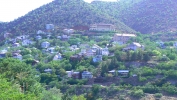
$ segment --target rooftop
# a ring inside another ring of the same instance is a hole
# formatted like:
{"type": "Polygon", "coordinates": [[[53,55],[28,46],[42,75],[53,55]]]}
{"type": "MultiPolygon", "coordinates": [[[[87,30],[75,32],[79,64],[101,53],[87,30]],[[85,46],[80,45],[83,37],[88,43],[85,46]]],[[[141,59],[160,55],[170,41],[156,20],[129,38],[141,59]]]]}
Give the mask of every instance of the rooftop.
{"type": "Polygon", "coordinates": [[[136,35],[134,34],[114,34],[117,36],[127,36],[132,37],[136,37],[136,35]]]}

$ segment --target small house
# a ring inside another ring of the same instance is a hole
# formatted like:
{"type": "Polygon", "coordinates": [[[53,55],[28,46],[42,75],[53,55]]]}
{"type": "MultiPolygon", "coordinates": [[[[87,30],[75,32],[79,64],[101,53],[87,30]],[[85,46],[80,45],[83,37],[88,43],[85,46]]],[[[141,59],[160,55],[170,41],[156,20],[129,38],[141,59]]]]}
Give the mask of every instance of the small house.
{"type": "Polygon", "coordinates": [[[55,55],[53,59],[54,60],[61,60],[62,59],[62,55],[59,53],[55,55]]]}
{"type": "Polygon", "coordinates": [[[102,55],[95,55],[97,56],[93,57],[93,62],[101,62],[102,60],[102,55]]]}
{"type": "Polygon", "coordinates": [[[21,60],[23,59],[23,56],[21,54],[17,53],[14,53],[12,54],[13,58],[21,60]]]}
{"type": "Polygon", "coordinates": [[[130,44],[126,47],[122,49],[124,50],[122,51],[133,50],[134,50],[134,51],[138,49],[144,50],[144,45],[139,44],[141,43],[134,42],[130,44]]]}
{"type": "Polygon", "coordinates": [[[73,29],[64,29],[63,31],[64,33],[69,35],[70,34],[74,33],[75,30],[73,29]]]}
{"type": "Polygon", "coordinates": [[[41,45],[42,48],[48,48],[50,45],[50,43],[46,41],[44,42],[42,42],[41,45]]]}
{"type": "Polygon", "coordinates": [[[102,51],[102,55],[108,56],[109,55],[109,51],[107,47],[105,48],[103,48],[102,51]]]}
{"type": "Polygon", "coordinates": [[[47,48],[46,52],[47,51],[50,53],[55,53],[55,47],[49,47],[51,48],[47,48]]]}
{"type": "Polygon", "coordinates": [[[64,41],[69,39],[71,37],[67,35],[62,35],[61,37],[62,41],[63,39],[64,41]]]}
{"type": "Polygon", "coordinates": [[[87,71],[83,71],[82,74],[82,79],[86,79],[93,78],[93,76],[91,72],[87,71]]]}
{"type": "Polygon", "coordinates": [[[134,37],[136,37],[136,35],[134,34],[115,34],[113,38],[113,40],[114,42],[119,44],[123,44],[127,43],[127,41],[134,37]]]}
{"type": "Polygon", "coordinates": [[[115,31],[116,30],[114,25],[110,24],[105,24],[99,23],[101,24],[94,24],[90,25],[90,26],[89,30],[92,31],[115,31]]]}
{"type": "Polygon", "coordinates": [[[118,76],[124,77],[128,77],[129,75],[129,70],[118,70],[118,76]]]}
{"type": "Polygon", "coordinates": [[[173,46],[176,48],[177,48],[177,42],[174,42],[173,46]]]}
{"type": "Polygon", "coordinates": [[[70,48],[71,51],[75,51],[80,49],[76,46],[78,45],[72,45],[70,48]]]}
{"type": "Polygon", "coordinates": [[[31,44],[33,44],[33,42],[31,40],[27,39],[26,39],[22,41],[22,46],[27,46],[31,44]]]}
{"type": "Polygon", "coordinates": [[[70,71],[66,71],[68,79],[69,78],[73,78],[77,79],[82,78],[80,76],[80,72],[75,72],[72,70],[70,71]]]}
{"type": "Polygon", "coordinates": [[[3,50],[1,50],[0,53],[0,58],[5,58],[8,51],[5,49],[3,50]]]}
{"type": "Polygon", "coordinates": [[[52,69],[48,68],[43,70],[45,71],[43,72],[48,73],[52,73],[52,69]]]}
{"type": "Polygon", "coordinates": [[[37,33],[37,35],[44,34],[44,32],[40,30],[38,30],[37,33]]]}
{"type": "Polygon", "coordinates": [[[46,30],[54,30],[54,25],[52,24],[46,24],[46,30]]]}
{"type": "Polygon", "coordinates": [[[20,44],[19,43],[15,43],[11,45],[14,47],[20,47],[20,44]]]}
{"type": "MultiPolygon", "coordinates": [[[[123,77],[128,77],[129,75],[129,70],[118,70],[117,73],[118,76],[123,77]]],[[[112,70],[108,72],[115,76],[116,74],[116,70],[112,70]]]]}
{"type": "Polygon", "coordinates": [[[36,40],[41,40],[42,38],[42,36],[38,35],[37,37],[36,35],[36,40]]]}

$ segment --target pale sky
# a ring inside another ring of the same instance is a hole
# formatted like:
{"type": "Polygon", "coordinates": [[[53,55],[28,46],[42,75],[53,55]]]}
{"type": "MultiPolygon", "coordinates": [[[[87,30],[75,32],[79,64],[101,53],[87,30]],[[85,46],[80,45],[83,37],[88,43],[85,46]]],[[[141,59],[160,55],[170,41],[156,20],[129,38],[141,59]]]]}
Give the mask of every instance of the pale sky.
{"type": "MultiPolygon", "coordinates": [[[[53,1],[54,0],[0,0],[0,21],[6,22],[13,21],[13,20],[26,14],[30,11],[35,9],[43,5],[53,1]]],[[[94,0],[92,0],[85,0],[83,1],[90,2],[94,0]]],[[[117,1],[115,0],[101,0],[104,1],[117,1]]]]}

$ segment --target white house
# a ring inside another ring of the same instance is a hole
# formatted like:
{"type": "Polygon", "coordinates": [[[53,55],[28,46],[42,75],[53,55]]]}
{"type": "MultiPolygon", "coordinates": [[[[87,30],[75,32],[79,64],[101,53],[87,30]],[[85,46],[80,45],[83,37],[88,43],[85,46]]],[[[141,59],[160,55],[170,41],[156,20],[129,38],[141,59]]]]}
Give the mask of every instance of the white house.
{"type": "Polygon", "coordinates": [[[73,73],[73,70],[69,71],[66,71],[67,75],[67,77],[71,78],[73,73]]]}
{"type": "Polygon", "coordinates": [[[93,77],[92,73],[87,71],[83,71],[82,74],[82,79],[84,79],[93,78],[93,77]]]}
{"type": "Polygon", "coordinates": [[[59,53],[55,55],[53,59],[54,60],[61,60],[62,58],[62,57],[61,53],[59,53]]]}
{"type": "Polygon", "coordinates": [[[42,36],[38,35],[37,37],[36,35],[36,40],[41,40],[42,38],[42,36]]]}
{"type": "Polygon", "coordinates": [[[130,50],[134,50],[134,51],[138,49],[140,49],[144,50],[144,45],[142,45],[136,42],[134,42],[130,44],[126,47],[122,49],[124,50],[122,51],[130,50]]]}
{"type": "Polygon", "coordinates": [[[124,44],[129,40],[131,39],[129,38],[136,37],[136,35],[134,34],[115,34],[113,38],[113,41],[120,44],[124,44]]]}
{"type": "Polygon", "coordinates": [[[41,45],[42,48],[48,48],[50,45],[50,43],[46,41],[44,42],[42,42],[41,45]]]}
{"type": "Polygon", "coordinates": [[[75,30],[73,29],[64,29],[63,32],[67,34],[71,34],[74,33],[75,30]]]}

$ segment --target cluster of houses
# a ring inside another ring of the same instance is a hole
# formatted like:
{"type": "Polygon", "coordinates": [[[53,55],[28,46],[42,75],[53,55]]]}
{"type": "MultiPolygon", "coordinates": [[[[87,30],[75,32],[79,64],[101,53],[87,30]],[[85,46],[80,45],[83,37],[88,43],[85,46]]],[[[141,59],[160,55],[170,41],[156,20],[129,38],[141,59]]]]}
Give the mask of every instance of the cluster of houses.
{"type": "Polygon", "coordinates": [[[69,78],[82,79],[86,79],[93,78],[93,74],[91,72],[87,71],[78,72],[71,70],[73,71],[66,71],[68,79],[69,78]]]}
{"type": "MultiPolygon", "coordinates": [[[[71,51],[78,51],[80,52],[70,57],[70,59],[80,59],[83,57],[89,58],[92,57],[92,61],[96,63],[97,62],[101,62],[103,56],[109,56],[110,54],[109,49],[106,45],[106,47],[101,47],[96,44],[89,46],[91,45],[85,44],[80,44],[76,45],[72,45],[69,47],[67,48],[71,51]]],[[[31,39],[29,35],[22,35],[17,37],[13,39],[8,39],[8,43],[9,41],[12,43],[12,47],[28,46],[35,43],[34,40],[31,39]]],[[[55,54],[53,58],[53,60],[61,60],[63,57],[61,53],[57,52],[56,48],[59,48],[56,46],[51,46],[51,43],[48,41],[43,41],[40,45],[44,52],[48,52],[50,54],[55,54]]],[[[94,24],[90,25],[89,30],[90,31],[116,31],[116,27],[114,25],[110,24],[102,24],[98,23],[100,24],[94,24]]],[[[52,35],[51,31],[55,29],[55,26],[52,24],[46,24],[46,32],[40,31],[42,30],[37,31],[36,36],[33,38],[36,40],[41,40],[45,38],[43,36],[47,37],[49,40],[52,35]]],[[[116,43],[121,44],[119,45],[125,44],[132,38],[136,37],[136,35],[134,34],[115,34],[112,39],[113,42],[116,43]]],[[[92,73],[87,71],[79,72],[70,71],[66,71],[68,77],[73,78],[83,79],[87,78],[91,78],[93,77],[92,73]]],[[[71,37],[69,36],[75,32],[75,30],[73,29],[63,29],[63,33],[65,34],[56,37],[56,38],[61,40],[66,41],[71,37]]],[[[125,47],[124,49],[123,47],[123,51],[131,50],[144,49],[144,46],[138,43],[134,42],[125,47]]],[[[12,55],[12,57],[21,60],[23,59],[23,56],[19,53],[21,52],[13,52],[12,55]]],[[[5,57],[8,50],[2,50],[0,53],[0,58],[1,58],[5,57]]],[[[125,70],[122,70],[117,72],[123,75],[128,75],[129,71],[125,70]]],[[[52,72],[52,69],[48,68],[43,71],[47,73],[49,72],[52,72]]],[[[114,71],[110,71],[108,72],[114,75],[116,73],[115,70],[114,71]]],[[[6,33],[4,36],[9,38],[9,34],[11,33],[6,33]]]]}

